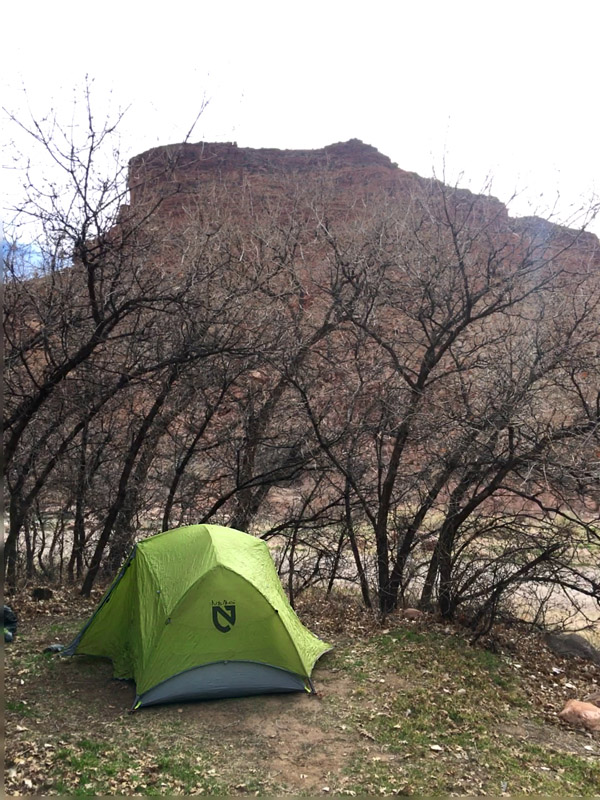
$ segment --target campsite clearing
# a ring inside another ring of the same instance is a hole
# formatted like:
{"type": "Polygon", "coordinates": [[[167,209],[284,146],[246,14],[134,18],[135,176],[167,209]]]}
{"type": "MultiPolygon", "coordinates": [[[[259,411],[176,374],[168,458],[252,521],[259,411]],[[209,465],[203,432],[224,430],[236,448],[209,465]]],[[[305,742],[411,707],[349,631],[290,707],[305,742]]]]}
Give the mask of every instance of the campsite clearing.
{"type": "Polygon", "coordinates": [[[469,647],[461,633],[431,622],[405,622],[389,619],[384,629],[346,595],[326,601],[306,597],[298,612],[310,628],[334,644],[336,649],[322,658],[313,673],[318,696],[299,694],[250,697],[156,706],[128,714],[135,690],[131,683],[114,680],[110,662],[85,656],[65,659],[40,653],[51,641],[69,641],[99,599],[97,594],[89,604],[61,589],[53,603],[38,606],[17,596],[12,601],[21,616],[16,642],[6,648],[6,794],[128,795],[217,794],[241,795],[306,794],[516,794],[530,792],[560,795],[594,795],[600,785],[600,738],[567,729],[556,716],[566,698],[587,693],[600,685],[600,675],[594,665],[564,661],[542,649],[539,640],[505,632],[501,645],[504,655],[469,647]]]}

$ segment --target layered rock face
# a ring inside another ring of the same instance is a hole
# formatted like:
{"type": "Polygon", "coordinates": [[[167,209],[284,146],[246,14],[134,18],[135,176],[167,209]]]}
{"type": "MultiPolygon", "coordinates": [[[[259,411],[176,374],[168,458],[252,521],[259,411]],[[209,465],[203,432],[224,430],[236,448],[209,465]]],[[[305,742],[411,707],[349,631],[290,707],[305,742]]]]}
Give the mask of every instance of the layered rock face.
{"type": "Polygon", "coordinates": [[[397,184],[399,179],[420,180],[417,176],[404,172],[373,147],[355,139],[344,143],[335,144],[316,150],[286,150],[241,148],[235,143],[216,143],[178,144],[155,148],[133,158],[129,164],[129,182],[131,205],[177,191],[184,194],[197,192],[203,184],[218,182],[234,185],[250,181],[254,186],[267,185],[274,186],[281,177],[294,175],[304,177],[321,174],[335,174],[349,184],[371,182],[387,188],[397,184]]]}
{"type": "MultiPolygon", "coordinates": [[[[300,191],[318,193],[326,191],[329,203],[341,212],[371,201],[407,204],[416,197],[430,195],[442,184],[403,170],[375,148],[356,139],[315,150],[286,150],[241,148],[235,143],[218,143],[176,144],[152,149],[133,158],[129,164],[130,207],[150,206],[160,200],[164,212],[176,217],[194,202],[219,188],[231,195],[251,195],[254,204],[281,202],[300,191]]],[[[493,197],[473,195],[470,191],[452,188],[453,206],[464,205],[478,222],[493,220],[505,227],[508,223],[508,214],[503,204],[493,197]]]]}
{"type": "Polygon", "coordinates": [[[375,148],[355,138],[347,142],[334,144],[315,150],[283,150],[272,148],[243,148],[234,143],[186,143],[161,146],[134,157],[130,162],[134,180],[136,170],[143,169],[148,175],[153,168],[163,169],[166,164],[175,161],[182,172],[193,170],[198,172],[225,171],[241,168],[251,172],[271,172],[278,168],[282,169],[302,171],[363,166],[372,166],[395,169],[395,165],[375,148]]]}
{"type": "Polygon", "coordinates": [[[356,139],[313,150],[282,150],[270,148],[258,149],[240,147],[235,143],[184,143],[158,147],[136,156],[129,163],[130,206],[123,209],[123,213],[160,203],[160,216],[175,221],[191,208],[217,206],[228,197],[238,203],[243,195],[256,209],[267,204],[284,203],[292,189],[319,192],[326,185],[331,206],[338,213],[349,213],[360,205],[376,200],[408,208],[415,199],[439,195],[442,189],[450,200],[454,214],[464,210],[470,225],[488,226],[502,236],[510,235],[540,244],[552,242],[552,248],[572,250],[565,262],[594,262],[600,269],[600,241],[592,234],[568,229],[536,217],[510,218],[505,206],[496,198],[453,187],[445,187],[437,180],[424,178],[401,169],[377,149],[356,139]]]}

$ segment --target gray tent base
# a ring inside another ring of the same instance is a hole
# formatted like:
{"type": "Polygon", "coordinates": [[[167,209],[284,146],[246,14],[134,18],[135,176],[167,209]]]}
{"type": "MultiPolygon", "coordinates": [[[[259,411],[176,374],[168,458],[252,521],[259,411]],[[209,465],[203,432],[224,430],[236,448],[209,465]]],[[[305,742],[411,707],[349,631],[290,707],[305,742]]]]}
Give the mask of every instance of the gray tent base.
{"type": "Polygon", "coordinates": [[[252,695],[306,691],[314,694],[314,689],[311,681],[284,669],[256,662],[242,661],[215,662],[190,669],[175,675],[157,685],[135,698],[133,709],[156,704],[179,702],[194,700],[227,698],[252,695]]]}

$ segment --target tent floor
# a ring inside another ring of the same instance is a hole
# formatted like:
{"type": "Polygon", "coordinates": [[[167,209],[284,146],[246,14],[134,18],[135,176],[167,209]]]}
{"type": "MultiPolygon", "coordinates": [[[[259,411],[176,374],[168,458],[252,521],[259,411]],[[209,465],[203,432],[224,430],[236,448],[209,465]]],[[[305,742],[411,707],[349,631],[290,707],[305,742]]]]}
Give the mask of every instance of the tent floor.
{"type": "Polygon", "coordinates": [[[213,699],[263,694],[305,691],[310,691],[309,681],[301,676],[278,667],[255,662],[243,661],[221,661],[200,666],[175,675],[155,686],[136,698],[134,708],[157,704],[204,699],[213,699]]]}

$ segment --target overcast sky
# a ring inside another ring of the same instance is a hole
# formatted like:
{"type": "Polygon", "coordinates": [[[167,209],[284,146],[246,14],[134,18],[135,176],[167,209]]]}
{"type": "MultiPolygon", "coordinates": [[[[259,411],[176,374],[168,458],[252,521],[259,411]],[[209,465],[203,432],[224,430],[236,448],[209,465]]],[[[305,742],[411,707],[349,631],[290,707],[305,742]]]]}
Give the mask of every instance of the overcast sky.
{"type": "MultiPolygon", "coordinates": [[[[19,115],[26,114],[27,102],[37,115],[53,107],[68,124],[74,96],[87,74],[93,81],[94,110],[99,119],[110,109],[129,107],[122,130],[127,157],[159,144],[182,141],[204,100],[208,101],[191,141],[236,141],[244,147],[314,148],[355,137],[373,145],[404,169],[428,176],[434,172],[477,192],[492,175],[492,193],[506,203],[515,191],[520,195],[510,206],[513,214],[556,212],[563,221],[600,193],[600,60],[599,56],[600,0],[471,2],[456,0],[365,0],[359,3],[334,0],[246,0],[145,3],[107,0],[101,3],[29,0],[2,12],[3,39],[0,65],[3,105],[19,115]]],[[[12,170],[4,179],[5,195],[15,190],[12,170]]],[[[3,123],[3,142],[10,141],[10,125],[3,123]]]]}

